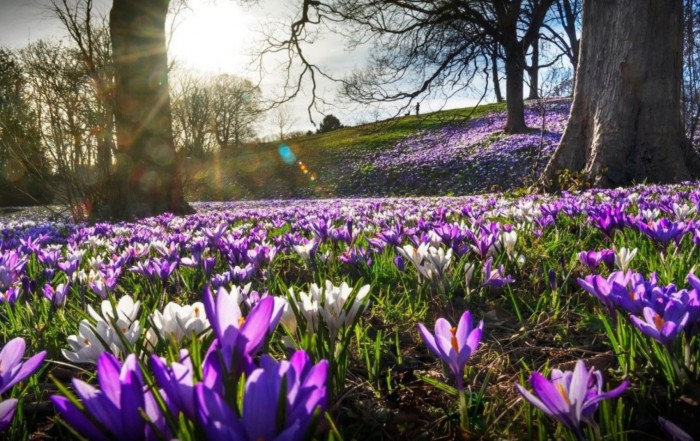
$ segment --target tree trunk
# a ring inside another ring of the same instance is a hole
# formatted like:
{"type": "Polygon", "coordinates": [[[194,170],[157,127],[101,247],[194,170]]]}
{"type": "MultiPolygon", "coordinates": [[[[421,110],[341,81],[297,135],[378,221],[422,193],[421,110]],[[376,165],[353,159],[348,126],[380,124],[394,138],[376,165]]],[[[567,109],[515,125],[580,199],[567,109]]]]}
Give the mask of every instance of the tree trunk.
{"type": "Polygon", "coordinates": [[[533,51],[532,53],[530,66],[526,69],[530,78],[529,91],[528,99],[538,99],[539,97],[539,38],[535,38],[532,44],[533,51]]]}
{"type": "Polygon", "coordinates": [[[504,102],[503,96],[501,91],[499,74],[498,67],[498,46],[496,43],[491,54],[491,62],[492,78],[495,96],[498,103],[504,102]]]}
{"type": "Polygon", "coordinates": [[[556,175],[564,170],[585,172],[596,186],[613,187],[646,180],[652,182],[672,182],[688,179],[700,170],[700,163],[686,140],[681,119],[682,51],[682,0],[659,1],[655,0],[588,0],[584,3],[581,51],[570,119],[561,142],[543,174],[544,183],[553,188],[557,188],[556,175]]]}
{"type": "Polygon", "coordinates": [[[109,217],[128,218],[149,216],[167,212],[178,214],[189,213],[191,209],[184,200],[180,165],[173,141],[170,100],[167,73],[167,61],[165,31],[165,23],[169,0],[114,0],[110,14],[110,27],[115,75],[115,117],[117,137],[117,170],[115,174],[114,196],[110,198],[109,217]]]}
{"type": "Polygon", "coordinates": [[[507,121],[504,131],[507,133],[521,133],[525,132],[527,128],[524,116],[523,85],[523,75],[525,64],[525,57],[521,46],[516,41],[514,44],[504,45],[505,56],[507,121]]]}

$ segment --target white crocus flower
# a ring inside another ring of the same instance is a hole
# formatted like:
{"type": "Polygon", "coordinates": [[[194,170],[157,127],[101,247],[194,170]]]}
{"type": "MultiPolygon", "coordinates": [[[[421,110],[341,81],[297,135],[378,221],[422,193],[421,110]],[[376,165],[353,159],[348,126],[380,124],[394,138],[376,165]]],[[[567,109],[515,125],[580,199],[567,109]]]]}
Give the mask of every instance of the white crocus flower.
{"type": "Polygon", "coordinates": [[[330,250],[325,251],[327,252],[322,253],[318,253],[317,256],[319,260],[320,261],[325,264],[331,259],[332,261],[332,251],[330,250]]]}
{"type": "Polygon", "coordinates": [[[185,336],[200,335],[210,327],[206,314],[204,306],[201,302],[196,302],[191,305],[187,305],[181,306],[179,311],[176,312],[175,318],[180,328],[184,331],[185,336]]]}
{"type": "Polygon", "coordinates": [[[199,302],[189,305],[182,306],[173,302],[169,302],[165,307],[162,313],[156,310],[151,316],[151,321],[156,331],[150,329],[147,333],[146,337],[151,346],[155,346],[157,342],[157,334],[166,341],[174,343],[177,347],[185,339],[194,336],[198,336],[205,332],[210,327],[203,304],[199,302]]]}
{"type": "Polygon", "coordinates": [[[687,204],[680,204],[673,203],[673,209],[674,213],[677,219],[681,221],[685,220],[693,215],[696,211],[695,207],[691,206],[687,204]]]}
{"type": "Polygon", "coordinates": [[[637,247],[632,250],[622,247],[619,251],[615,253],[615,265],[623,272],[627,270],[632,259],[636,256],[638,251],[637,247]]]}
{"type": "Polygon", "coordinates": [[[473,274],[475,270],[476,265],[473,263],[468,263],[464,265],[465,277],[465,283],[468,288],[470,284],[473,277],[473,274]]]}
{"type": "Polygon", "coordinates": [[[83,285],[86,284],[89,278],[88,274],[83,270],[81,269],[73,273],[71,278],[74,284],[75,283],[83,285]]]}
{"type": "Polygon", "coordinates": [[[451,263],[452,257],[452,249],[450,249],[446,252],[441,248],[430,247],[422,265],[418,265],[417,268],[420,274],[427,279],[431,281],[438,281],[438,283],[442,284],[442,276],[451,263]]]}
{"type": "Polygon", "coordinates": [[[352,305],[348,308],[346,304],[353,290],[348,284],[344,282],[339,286],[334,286],[332,282],[327,280],[325,286],[325,299],[319,310],[320,313],[328,329],[332,339],[335,339],[338,334],[339,329],[352,323],[360,308],[363,300],[369,292],[370,286],[366,285],[360,288],[356,296],[352,305]]]}
{"type": "Polygon", "coordinates": [[[90,257],[88,260],[89,267],[91,272],[95,271],[99,271],[103,268],[104,264],[101,256],[97,256],[93,257],[90,257]]]}
{"type": "Polygon", "coordinates": [[[397,251],[406,259],[410,261],[418,268],[422,263],[428,253],[429,244],[423,243],[418,248],[414,248],[412,245],[408,244],[401,247],[397,247],[397,251]]]}
{"type": "Polygon", "coordinates": [[[305,244],[298,245],[294,245],[293,248],[301,257],[305,264],[310,265],[311,261],[311,254],[316,244],[315,240],[311,240],[305,244]]]}
{"type": "Polygon", "coordinates": [[[280,297],[273,297],[276,305],[276,309],[282,309],[283,312],[281,317],[280,322],[290,333],[295,334],[297,326],[297,320],[293,310],[289,302],[286,298],[280,297]]]}
{"type": "Polygon", "coordinates": [[[312,284],[309,293],[299,292],[299,297],[298,301],[294,293],[293,288],[289,287],[290,298],[294,300],[299,311],[303,316],[307,324],[307,332],[311,333],[316,331],[318,328],[318,322],[319,306],[321,298],[321,291],[316,284],[312,284]]]}
{"type": "Polygon", "coordinates": [[[446,251],[442,248],[438,248],[430,247],[428,250],[427,259],[433,264],[437,270],[439,274],[443,274],[446,269],[450,266],[452,260],[453,252],[451,248],[446,251]]]}
{"type": "MultiPolygon", "coordinates": [[[[99,314],[88,304],[88,312],[98,323],[104,321],[113,331],[113,321],[130,344],[135,344],[141,333],[141,327],[138,318],[140,307],[140,301],[134,302],[131,296],[125,295],[120,299],[114,308],[109,300],[104,300],[101,304],[101,314],[99,314]]],[[[114,344],[123,350],[125,349],[118,335],[114,334],[108,344],[114,344]]]]}
{"type": "Polygon", "coordinates": [[[641,211],[641,215],[644,220],[648,222],[656,220],[660,215],[661,213],[659,209],[658,208],[654,208],[652,209],[646,209],[641,211]]]}
{"type": "Polygon", "coordinates": [[[514,250],[517,240],[517,232],[513,230],[514,231],[506,232],[502,233],[502,237],[503,245],[508,255],[511,256],[514,250]]]}
{"type": "Polygon", "coordinates": [[[435,231],[431,230],[429,231],[428,232],[429,246],[435,248],[439,248],[442,243],[442,239],[435,231]]]}
{"type": "Polygon", "coordinates": [[[70,350],[62,349],[61,351],[64,358],[73,363],[91,363],[96,364],[100,354],[110,349],[103,344],[104,341],[109,347],[111,338],[108,325],[103,321],[98,321],[94,327],[88,320],[85,319],[80,322],[77,335],[70,335],[67,339],[70,350]]]}
{"type": "Polygon", "coordinates": [[[159,240],[153,240],[150,244],[150,250],[153,250],[163,256],[167,256],[168,254],[168,247],[165,241],[159,240]]]}
{"type": "Polygon", "coordinates": [[[135,302],[131,296],[125,294],[117,303],[115,308],[108,299],[101,302],[101,314],[99,314],[88,304],[88,311],[91,316],[97,320],[103,320],[108,321],[115,318],[118,322],[121,321],[130,323],[137,320],[140,307],[140,301],[135,302]]]}

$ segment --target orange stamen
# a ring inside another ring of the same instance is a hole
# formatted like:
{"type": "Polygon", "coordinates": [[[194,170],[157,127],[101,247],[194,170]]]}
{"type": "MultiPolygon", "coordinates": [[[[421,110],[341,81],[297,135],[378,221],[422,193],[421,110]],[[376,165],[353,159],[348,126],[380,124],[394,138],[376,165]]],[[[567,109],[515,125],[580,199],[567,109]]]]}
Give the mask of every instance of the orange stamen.
{"type": "Polygon", "coordinates": [[[451,344],[453,348],[456,352],[459,352],[459,348],[457,339],[455,334],[456,334],[457,329],[456,327],[452,327],[450,331],[452,336],[451,339],[451,344]]]}
{"type": "Polygon", "coordinates": [[[241,316],[238,321],[239,321],[239,327],[243,326],[243,325],[245,322],[245,317],[241,316]]]}
{"type": "Polygon", "coordinates": [[[665,320],[660,316],[655,316],[654,319],[654,323],[658,331],[662,331],[661,330],[665,323],[665,320]]]}
{"type": "Polygon", "coordinates": [[[557,389],[560,394],[564,399],[567,405],[570,406],[571,404],[569,399],[568,394],[563,384],[559,383],[555,385],[557,389]]]}

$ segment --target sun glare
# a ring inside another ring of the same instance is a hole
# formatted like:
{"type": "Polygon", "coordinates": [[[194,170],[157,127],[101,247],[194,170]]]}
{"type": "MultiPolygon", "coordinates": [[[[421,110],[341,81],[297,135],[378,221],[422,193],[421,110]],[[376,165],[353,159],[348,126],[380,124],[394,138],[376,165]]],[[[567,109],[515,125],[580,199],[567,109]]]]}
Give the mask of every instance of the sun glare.
{"type": "Polygon", "coordinates": [[[181,16],[177,18],[179,23],[176,28],[171,43],[169,55],[185,66],[207,72],[220,72],[241,73],[246,70],[249,59],[244,53],[253,40],[252,30],[255,23],[255,18],[232,2],[225,1],[213,2],[200,1],[192,1],[190,9],[182,12],[181,16]]]}

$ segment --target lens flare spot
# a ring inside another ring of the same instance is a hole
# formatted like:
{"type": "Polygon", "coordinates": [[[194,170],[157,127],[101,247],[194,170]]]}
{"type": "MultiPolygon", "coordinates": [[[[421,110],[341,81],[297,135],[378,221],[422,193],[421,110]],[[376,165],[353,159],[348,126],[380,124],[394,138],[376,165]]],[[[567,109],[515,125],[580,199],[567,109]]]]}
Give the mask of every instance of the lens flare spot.
{"type": "Polygon", "coordinates": [[[296,162],[296,156],[288,145],[283,144],[278,147],[278,152],[282,160],[286,164],[291,165],[296,162]]]}

